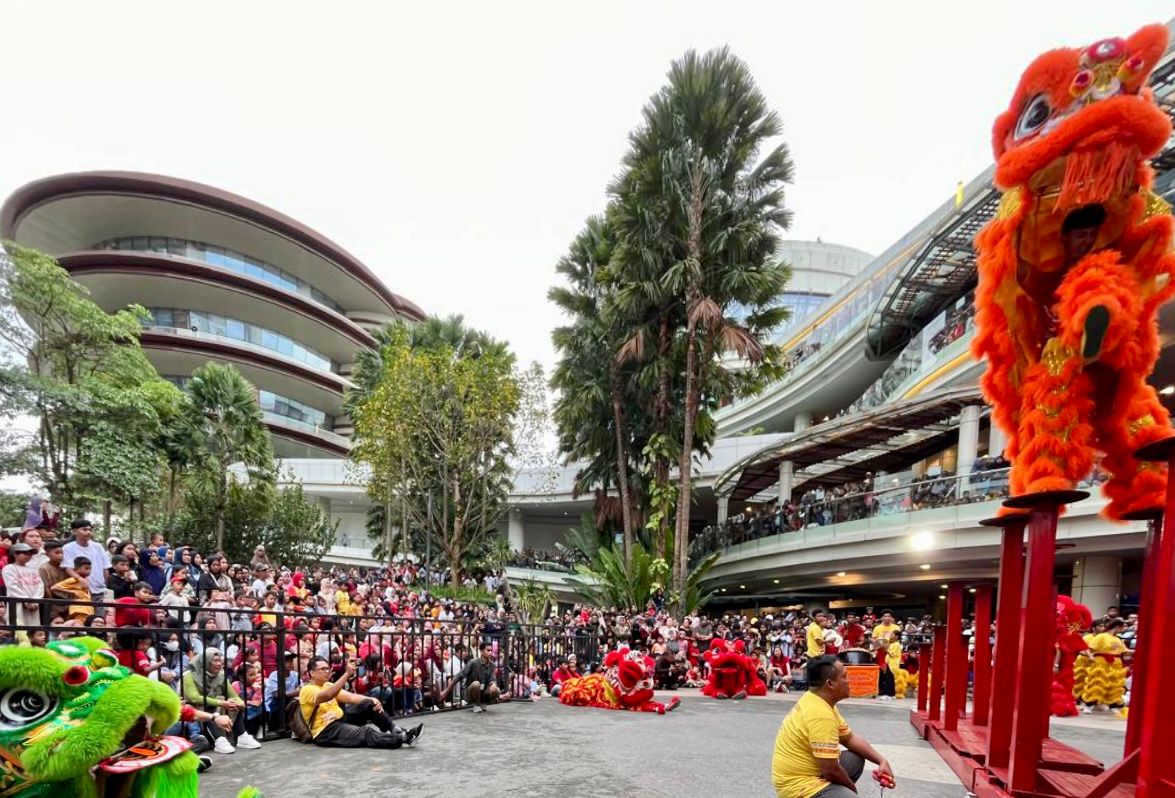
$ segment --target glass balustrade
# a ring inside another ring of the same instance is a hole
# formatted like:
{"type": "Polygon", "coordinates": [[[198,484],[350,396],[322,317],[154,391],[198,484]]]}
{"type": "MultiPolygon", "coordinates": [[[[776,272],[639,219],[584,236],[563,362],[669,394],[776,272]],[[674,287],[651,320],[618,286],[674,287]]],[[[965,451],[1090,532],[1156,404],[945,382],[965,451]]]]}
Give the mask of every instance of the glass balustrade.
{"type": "MultiPolygon", "coordinates": [[[[699,558],[709,553],[750,541],[797,533],[805,530],[866,519],[904,514],[925,510],[1001,500],[1009,495],[1009,467],[974,472],[969,475],[916,480],[897,486],[830,497],[811,490],[797,503],[787,502],[782,512],[739,515],[719,525],[708,525],[691,543],[691,558],[699,558]]],[[[1105,481],[1105,474],[1098,468],[1078,486],[1090,490],[1105,481]]]]}

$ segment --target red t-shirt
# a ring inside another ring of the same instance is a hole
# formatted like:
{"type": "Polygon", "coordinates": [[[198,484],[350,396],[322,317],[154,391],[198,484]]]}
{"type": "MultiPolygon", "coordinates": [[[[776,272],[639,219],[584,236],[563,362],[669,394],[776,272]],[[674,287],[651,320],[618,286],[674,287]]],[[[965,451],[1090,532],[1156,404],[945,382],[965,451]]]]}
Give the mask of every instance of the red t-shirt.
{"type": "Polygon", "coordinates": [[[842,636],[845,642],[848,647],[857,647],[864,638],[865,634],[865,630],[862,625],[854,623],[855,624],[847,624],[843,627],[842,636]]]}
{"type": "Polygon", "coordinates": [[[115,603],[121,606],[115,607],[115,626],[119,627],[130,626],[146,627],[151,625],[151,608],[141,604],[137,598],[132,596],[117,599],[115,603]]]}
{"type": "Polygon", "coordinates": [[[145,653],[136,649],[119,651],[117,655],[119,663],[132,671],[132,672],[141,676],[147,676],[149,672],[148,668],[150,661],[145,653]]]}

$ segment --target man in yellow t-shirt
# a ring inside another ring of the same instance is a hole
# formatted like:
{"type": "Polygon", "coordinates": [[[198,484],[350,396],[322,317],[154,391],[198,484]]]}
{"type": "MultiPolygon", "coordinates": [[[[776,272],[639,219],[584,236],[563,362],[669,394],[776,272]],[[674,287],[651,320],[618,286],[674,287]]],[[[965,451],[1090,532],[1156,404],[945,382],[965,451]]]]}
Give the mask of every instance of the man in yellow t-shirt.
{"type": "Polygon", "coordinates": [[[875,641],[879,641],[883,645],[887,645],[894,632],[900,632],[901,627],[896,623],[892,611],[885,610],[882,614],[880,623],[876,625],[872,631],[872,637],[875,641]]]}
{"type": "Polygon", "coordinates": [[[779,798],[853,798],[857,797],[856,782],[863,772],[865,759],[876,763],[875,778],[882,774],[892,780],[893,774],[889,764],[867,741],[853,732],[834,705],[849,696],[849,686],[844,666],[834,656],[820,656],[808,662],[806,672],[809,688],[785,718],[777,735],[772,762],[772,779],[779,798]]]}
{"type": "Polygon", "coordinates": [[[825,651],[824,628],[823,622],[825,617],[823,611],[816,611],[813,615],[812,620],[806,630],[807,656],[813,658],[823,655],[825,651]]]}
{"type": "Polygon", "coordinates": [[[422,730],[422,723],[407,731],[395,725],[383,709],[381,702],[375,698],[350,692],[343,689],[347,681],[355,677],[359,661],[351,659],[342,673],[334,682],[328,682],[331,669],[329,661],[321,657],[312,657],[308,671],[310,682],[302,687],[298,699],[302,716],[309,727],[314,744],[327,747],[365,747],[389,749],[414,744],[422,730]],[[345,711],[339,704],[346,705],[345,711]]]}

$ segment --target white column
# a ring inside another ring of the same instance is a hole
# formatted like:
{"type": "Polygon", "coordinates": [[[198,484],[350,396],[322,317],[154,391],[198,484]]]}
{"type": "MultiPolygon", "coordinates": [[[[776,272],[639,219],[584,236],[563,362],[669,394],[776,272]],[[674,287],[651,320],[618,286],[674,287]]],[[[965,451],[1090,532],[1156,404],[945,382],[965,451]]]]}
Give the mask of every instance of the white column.
{"type": "Polygon", "coordinates": [[[812,425],[812,415],[808,412],[800,412],[796,414],[794,421],[793,431],[797,433],[804,431],[812,425]]]}
{"type": "Polygon", "coordinates": [[[989,433],[988,456],[993,457],[997,457],[1002,455],[1004,449],[1007,445],[1008,439],[1007,435],[1002,428],[997,425],[994,420],[991,420],[989,433]]]}
{"type": "Polygon", "coordinates": [[[781,461],[779,468],[778,499],[780,508],[782,509],[783,503],[791,499],[794,480],[794,469],[792,461],[781,461]]]}
{"type": "Polygon", "coordinates": [[[1072,599],[1087,606],[1095,619],[1103,616],[1108,607],[1119,603],[1121,568],[1121,560],[1117,556],[1089,555],[1075,560],[1073,567],[1073,576],[1072,599]]]}
{"type": "Polygon", "coordinates": [[[508,513],[508,542],[512,550],[517,551],[521,551],[524,547],[524,529],[522,515],[522,511],[517,508],[511,508],[508,513]]]}
{"type": "Polygon", "coordinates": [[[970,474],[978,453],[978,439],[980,415],[980,406],[971,405],[963,408],[960,413],[959,426],[959,439],[957,451],[956,474],[966,477],[970,474]]]}
{"type": "Polygon", "coordinates": [[[729,503],[730,495],[719,495],[717,498],[717,524],[720,525],[726,521],[728,517],[729,503]]]}

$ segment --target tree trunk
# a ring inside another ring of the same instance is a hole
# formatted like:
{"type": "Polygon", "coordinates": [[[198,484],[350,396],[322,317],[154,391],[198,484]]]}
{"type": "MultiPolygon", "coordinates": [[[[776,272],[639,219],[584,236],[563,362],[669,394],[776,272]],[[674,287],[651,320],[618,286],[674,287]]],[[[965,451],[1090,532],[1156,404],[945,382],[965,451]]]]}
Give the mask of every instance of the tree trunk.
{"type": "Polygon", "coordinates": [[[106,499],[103,503],[103,522],[104,536],[108,538],[110,537],[111,527],[111,520],[112,508],[110,499],[106,499]]]}
{"type": "Polygon", "coordinates": [[[703,191],[701,169],[696,160],[691,175],[691,199],[689,213],[688,257],[694,268],[686,296],[687,332],[686,339],[685,410],[683,424],[682,449],[679,464],[680,483],[677,508],[673,579],[679,611],[684,601],[688,551],[692,480],[692,454],[695,422],[698,410],[699,363],[696,350],[698,321],[693,311],[701,300],[702,248],[701,236],[703,209],[703,191]]]}
{"type": "MultiPolygon", "coordinates": [[[[671,375],[668,363],[672,347],[672,339],[668,309],[663,309],[659,325],[658,340],[658,360],[661,371],[658,377],[657,395],[654,406],[654,429],[662,436],[668,436],[670,408],[670,391],[671,375]]],[[[660,559],[665,557],[665,541],[668,528],[668,518],[663,514],[654,535],[653,543],[655,556],[660,559]]],[[[669,484],[670,463],[667,459],[658,455],[655,461],[653,470],[654,482],[663,487],[669,484]]]]}
{"type": "Polygon", "coordinates": [[[450,546],[446,546],[450,559],[451,585],[455,591],[461,584],[460,578],[461,558],[464,552],[463,547],[464,525],[460,487],[456,479],[454,478],[452,488],[454,508],[453,531],[450,546]]]}
{"type": "Polygon", "coordinates": [[[391,509],[391,479],[389,475],[385,492],[384,515],[384,532],[383,537],[384,555],[389,566],[393,563],[393,559],[391,509]]]}
{"type": "Polygon", "coordinates": [[[617,472],[622,510],[624,553],[626,568],[630,567],[634,540],[634,535],[628,471],[629,452],[626,434],[620,380],[617,367],[614,361],[609,366],[610,387],[617,444],[617,472]]]}
{"type": "Polygon", "coordinates": [[[174,518],[176,511],[177,489],[177,470],[174,466],[169,469],[169,481],[167,511],[169,521],[174,518]]]}
{"type": "Polygon", "coordinates": [[[223,474],[219,484],[219,488],[216,511],[216,544],[218,553],[223,553],[224,549],[224,532],[225,530],[224,519],[225,510],[227,502],[227,487],[226,483],[227,475],[223,474]]]}

